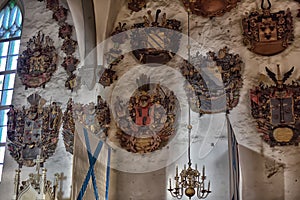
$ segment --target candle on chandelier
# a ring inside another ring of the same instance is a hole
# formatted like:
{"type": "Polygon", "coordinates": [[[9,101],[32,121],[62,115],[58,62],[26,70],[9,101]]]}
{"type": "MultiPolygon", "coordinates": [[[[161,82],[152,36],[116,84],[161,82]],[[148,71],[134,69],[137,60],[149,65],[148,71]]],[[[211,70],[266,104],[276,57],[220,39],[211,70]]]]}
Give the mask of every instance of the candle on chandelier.
{"type": "Polygon", "coordinates": [[[210,191],[210,180],[208,183],[208,191],[210,191]]]}
{"type": "Polygon", "coordinates": [[[203,166],[202,175],[203,176],[205,176],[205,166],[203,166]]]}
{"type": "Polygon", "coordinates": [[[169,178],[169,183],[170,191],[172,189],[171,186],[171,178],[169,178]]]}

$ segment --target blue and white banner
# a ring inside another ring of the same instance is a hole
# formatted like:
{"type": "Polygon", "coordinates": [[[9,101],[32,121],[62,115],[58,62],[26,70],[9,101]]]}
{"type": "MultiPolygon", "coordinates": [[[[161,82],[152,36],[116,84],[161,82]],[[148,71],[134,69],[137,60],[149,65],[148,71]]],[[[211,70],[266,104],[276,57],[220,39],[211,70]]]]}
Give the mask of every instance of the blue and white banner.
{"type": "Polygon", "coordinates": [[[86,199],[87,200],[91,199],[100,200],[108,200],[110,177],[110,170],[111,148],[103,141],[93,134],[85,127],[80,124],[76,124],[76,131],[74,145],[73,178],[73,193],[72,191],[73,199],[82,200],[86,199]]]}
{"type": "Polygon", "coordinates": [[[239,163],[238,144],[233,130],[229,119],[228,115],[226,115],[228,131],[228,139],[229,153],[229,157],[230,181],[230,200],[239,200],[240,198],[239,190],[240,188],[240,180],[239,163]]]}

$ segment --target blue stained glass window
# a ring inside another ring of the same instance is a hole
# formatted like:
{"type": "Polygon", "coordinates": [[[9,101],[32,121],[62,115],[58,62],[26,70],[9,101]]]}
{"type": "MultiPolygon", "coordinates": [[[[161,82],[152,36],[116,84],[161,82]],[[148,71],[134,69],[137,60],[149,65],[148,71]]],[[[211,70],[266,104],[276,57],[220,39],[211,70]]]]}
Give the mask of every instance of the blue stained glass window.
{"type": "Polygon", "coordinates": [[[6,39],[14,37],[19,37],[21,36],[22,16],[21,12],[18,6],[14,3],[9,3],[6,7],[1,10],[0,15],[0,39],[6,39]]]}
{"type": "Polygon", "coordinates": [[[0,127],[0,143],[5,143],[6,142],[7,132],[7,126],[2,126],[4,127],[0,127]]]}
{"type": "Polygon", "coordinates": [[[4,156],[6,143],[7,129],[7,118],[8,106],[12,104],[13,91],[16,71],[17,65],[17,61],[19,54],[20,40],[22,28],[22,14],[20,9],[15,2],[15,0],[12,0],[7,3],[5,7],[0,9],[0,183],[1,181],[2,171],[4,160],[4,156]]]}

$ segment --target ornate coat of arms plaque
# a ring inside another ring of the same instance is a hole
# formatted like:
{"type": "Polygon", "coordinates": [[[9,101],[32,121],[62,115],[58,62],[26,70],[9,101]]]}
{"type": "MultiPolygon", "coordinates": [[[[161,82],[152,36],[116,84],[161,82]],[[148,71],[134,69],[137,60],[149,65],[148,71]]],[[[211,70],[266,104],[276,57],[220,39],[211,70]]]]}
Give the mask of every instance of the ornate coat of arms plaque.
{"type": "Polygon", "coordinates": [[[45,36],[40,32],[38,32],[37,35],[30,39],[27,43],[27,50],[23,51],[18,60],[18,64],[17,71],[18,75],[25,86],[25,89],[30,88],[34,88],[42,86],[45,87],[45,85],[50,79],[52,75],[57,69],[57,55],[55,47],[53,45],[53,40],[49,36],[45,36]]]}
{"type": "Polygon", "coordinates": [[[248,17],[243,18],[242,23],[243,28],[244,44],[250,46],[249,50],[260,55],[269,56],[277,54],[281,52],[287,48],[289,44],[293,41],[294,37],[293,32],[293,21],[292,14],[288,8],[286,12],[282,10],[274,13],[270,12],[271,4],[269,0],[268,1],[268,6],[266,9],[263,5],[265,0],[262,0],[261,9],[262,7],[262,13],[258,12],[259,11],[251,12],[248,17]]]}
{"type": "Polygon", "coordinates": [[[133,94],[129,100],[129,104],[125,104],[119,96],[114,104],[117,126],[119,127],[118,134],[120,145],[129,152],[138,153],[147,153],[163,148],[175,134],[177,127],[176,128],[179,110],[179,103],[174,93],[166,88],[157,84],[149,84],[150,80],[145,84],[140,84],[149,78],[142,76],[137,82],[139,86],[137,90],[133,94]]]}
{"type": "Polygon", "coordinates": [[[277,75],[271,71],[266,67],[268,75],[273,81],[276,84],[269,86],[263,83],[251,90],[250,89],[251,106],[251,110],[252,116],[256,119],[257,123],[257,127],[259,132],[263,133],[263,140],[267,142],[272,146],[279,145],[291,145],[293,144],[298,145],[299,141],[300,122],[299,118],[300,114],[300,87],[299,82],[294,82],[291,84],[285,84],[285,82],[291,75],[295,67],[292,68],[282,76],[278,64],[277,69],[278,70],[277,75]]]}
{"type": "Polygon", "coordinates": [[[240,89],[242,86],[242,79],[241,70],[242,62],[238,54],[230,54],[228,47],[221,48],[218,53],[209,51],[205,57],[199,53],[191,57],[190,65],[186,60],[180,68],[181,72],[186,78],[185,90],[189,99],[192,110],[201,114],[205,114],[223,112],[233,109],[238,104],[240,89]]]}
{"type": "Polygon", "coordinates": [[[192,13],[198,15],[205,17],[211,17],[220,16],[227,12],[228,12],[233,8],[237,6],[237,3],[241,0],[182,0],[183,3],[186,8],[191,10],[192,13]]]}
{"type": "Polygon", "coordinates": [[[91,132],[100,137],[103,137],[103,133],[107,136],[110,125],[111,118],[110,115],[110,110],[106,102],[102,98],[101,96],[98,96],[97,101],[97,106],[93,102],[85,105],[73,102],[72,99],[69,99],[66,110],[63,116],[63,136],[66,150],[72,154],[73,154],[74,141],[75,125],[75,120],[81,123],[91,131],[91,132]]]}
{"type": "Polygon", "coordinates": [[[142,63],[157,63],[164,64],[170,61],[176,52],[178,51],[181,37],[180,33],[181,29],[181,22],[175,19],[166,19],[166,13],[163,13],[160,23],[159,20],[159,15],[162,11],[158,9],[154,19],[150,9],[147,13],[147,16],[144,16],[144,22],[134,24],[131,36],[131,46],[133,50],[134,48],[133,55],[142,63]],[[149,28],[150,28],[146,30],[141,28],[149,28]]]}
{"type": "MultiPolygon", "coordinates": [[[[162,10],[158,9],[154,18],[151,11],[152,10],[147,11],[147,15],[143,16],[144,22],[134,24],[131,28],[131,32],[130,39],[131,47],[133,54],[139,62],[144,63],[158,63],[162,64],[166,63],[170,61],[179,48],[181,37],[181,22],[175,19],[167,19],[166,14],[167,13],[163,13],[161,19],[159,16],[162,10]]],[[[117,35],[113,37],[113,41],[120,44],[123,43],[126,38],[126,34],[122,34],[119,36],[117,35]]],[[[113,34],[117,34],[127,30],[124,26],[119,24],[120,27],[117,27],[113,34]]]]}
{"type": "Polygon", "coordinates": [[[8,144],[8,148],[12,157],[17,161],[20,166],[24,165],[28,167],[31,167],[35,165],[35,160],[38,155],[41,155],[45,160],[54,153],[57,145],[58,139],[59,129],[61,124],[61,120],[62,112],[59,105],[55,102],[52,102],[48,107],[43,105],[47,102],[37,94],[33,94],[28,97],[28,102],[32,105],[28,108],[24,107],[20,109],[15,108],[12,106],[7,114],[8,116],[7,133],[9,141],[8,144]]]}

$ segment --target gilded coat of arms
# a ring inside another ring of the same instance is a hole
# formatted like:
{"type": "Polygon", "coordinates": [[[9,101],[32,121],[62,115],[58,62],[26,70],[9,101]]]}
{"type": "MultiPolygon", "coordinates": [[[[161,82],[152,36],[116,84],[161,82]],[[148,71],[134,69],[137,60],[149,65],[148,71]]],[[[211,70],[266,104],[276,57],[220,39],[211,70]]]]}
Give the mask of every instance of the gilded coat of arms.
{"type": "Polygon", "coordinates": [[[241,73],[242,67],[242,61],[238,54],[230,54],[228,48],[226,46],[217,53],[210,51],[205,57],[199,53],[192,57],[189,64],[186,60],[180,68],[181,72],[186,79],[185,89],[190,102],[191,108],[192,110],[201,114],[206,114],[224,112],[233,109],[238,104],[239,100],[240,90],[242,86],[242,77],[241,73]]]}
{"type": "Polygon", "coordinates": [[[30,39],[27,43],[27,50],[23,51],[18,60],[18,64],[17,71],[18,75],[25,86],[25,89],[30,88],[34,88],[42,86],[45,87],[45,85],[51,78],[51,77],[57,68],[57,55],[56,50],[53,44],[53,40],[48,36],[46,36],[40,32],[38,32],[37,35],[30,39]]]}
{"type": "Polygon", "coordinates": [[[242,23],[243,28],[244,44],[250,46],[249,50],[260,55],[269,56],[277,54],[281,52],[287,48],[289,44],[293,41],[294,37],[293,32],[293,18],[290,9],[278,11],[273,13],[270,11],[271,7],[270,1],[268,0],[268,6],[266,9],[263,5],[265,0],[262,0],[261,8],[263,13],[257,11],[251,12],[247,17],[243,18],[242,23]]]}
{"type": "Polygon", "coordinates": [[[119,96],[114,104],[115,111],[115,116],[117,116],[116,122],[119,129],[117,133],[120,145],[129,152],[138,153],[148,153],[160,149],[166,145],[176,133],[179,109],[179,103],[173,91],[171,91],[159,84],[150,84],[150,80],[143,74],[141,78],[137,79],[138,89],[133,93],[127,105],[119,96]],[[146,79],[148,83],[142,84],[146,79]]]}
{"type": "Polygon", "coordinates": [[[57,145],[58,139],[59,129],[61,124],[61,120],[62,112],[57,102],[53,102],[48,107],[43,105],[47,102],[37,94],[33,94],[28,97],[28,102],[32,105],[28,108],[23,107],[20,109],[15,108],[12,105],[8,113],[7,133],[9,141],[8,144],[8,148],[12,157],[17,161],[20,166],[24,165],[28,167],[34,166],[36,157],[40,155],[45,159],[51,156],[55,151],[57,145]]]}
{"type": "Polygon", "coordinates": [[[182,0],[183,3],[186,8],[191,10],[192,13],[198,15],[205,17],[211,17],[220,16],[229,11],[237,6],[237,3],[241,0],[182,0]]]}
{"type": "Polygon", "coordinates": [[[292,84],[284,84],[287,80],[292,74],[294,67],[292,68],[282,76],[278,64],[277,69],[277,75],[270,70],[266,67],[267,74],[272,80],[276,85],[269,86],[262,82],[261,81],[260,85],[250,90],[251,106],[251,110],[252,116],[256,119],[258,132],[263,133],[262,139],[272,146],[279,145],[291,145],[293,144],[298,145],[299,141],[300,121],[299,122],[300,112],[300,87],[299,82],[292,81],[292,84]]]}

